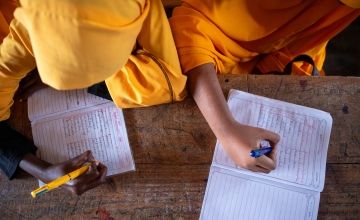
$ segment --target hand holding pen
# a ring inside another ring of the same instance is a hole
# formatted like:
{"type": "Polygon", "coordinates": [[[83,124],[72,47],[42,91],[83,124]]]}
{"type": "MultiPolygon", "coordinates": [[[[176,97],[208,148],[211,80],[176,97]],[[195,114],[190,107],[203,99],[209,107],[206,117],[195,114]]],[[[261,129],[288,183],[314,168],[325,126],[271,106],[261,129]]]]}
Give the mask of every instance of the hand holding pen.
{"type": "Polygon", "coordinates": [[[252,157],[257,158],[271,153],[273,148],[271,146],[269,142],[265,140],[264,140],[260,142],[260,147],[259,149],[251,150],[250,155],[252,157]]]}
{"type": "Polygon", "coordinates": [[[218,136],[218,139],[226,153],[227,153],[237,166],[241,168],[256,172],[268,173],[275,169],[276,165],[275,158],[276,146],[280,139],[279,135],[271,131],[256,127],[246,125],[236,122],[232,122],[230,127],[226,129],[223,136],[218,136]],[[273,149],[270,153],[263,156],[253,157],[249,155],[252,150],[260,149],[260,144],[262,140],[267,140],[270,144],[273,149]]]}

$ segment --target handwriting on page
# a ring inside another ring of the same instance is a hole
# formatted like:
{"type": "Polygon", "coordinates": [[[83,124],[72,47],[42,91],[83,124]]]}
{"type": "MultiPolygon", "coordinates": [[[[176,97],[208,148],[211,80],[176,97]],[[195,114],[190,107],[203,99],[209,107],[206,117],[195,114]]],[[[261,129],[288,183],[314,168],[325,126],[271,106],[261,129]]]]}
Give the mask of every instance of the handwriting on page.
{"type": "Polygon", "coordinates": [[[274,108],[266,106],[260,106],[259,120],[257,122],[257,127],[259,127],[276,132],[282,137],[282,139],[278,146],[277,155],[277,169],[272,174],[272,176],[305,185],[310,185],[316,187],[320,184],[319,174],[317,171],[322,169],[315,167],[320,165],[315,161],[324,154],[318,154],[324,145],[324,138],[326,123],[324,120],[315,118],[297,113],[287,112],[274,108]]]}
{"type": "Polygon", "coordinates": [[[87,93],[86,89],[79,90],[59,91],[50,88],[46,88],[39,91],[33,94],[29,99],[28,105],[29,117],[30,119],[42,117],[51,114],[61,113],[67,111],[76,110],[81,108],[93,106],[95,105],[109,102],[109,101],[88,93],[87,93]]]}
{"type": "MultiPolygon", "coordinates": [[[[316,188],[321,186],[321,173],[325,168],[321,166],[326,158],[327,146],[325,139],[325,135],[327,127],[326,120],[301,112],[291,111],[282,107],[279,108],[254,101],[233,97],[234,101],[229,104],[232,111],[237,121],[244,124],[269,130],[279,134],[282,139],[277,146],[277,169],[266,176],[284,180],[298,184],[316,188]]],[[[228,166],[235,167],[235,165],[225,153],[221,146],[217,146],[215,157],[215,161],[220,164],[228,166]]]]}
{"type": "Polygon", "coordinates": [[[111,120],[107,120],[106,113],[104,109],[100,109],[89,114],[76,115],[63,119],[64,130],[66,142],[66,146],[68,147],[69,157],[73,157],[79,154],[84,151],[83,146],[89,146],[95,155],[97,155],[98,160],[104,161],[104,162],[108,160],[107,152],[105,148],[113,144],[114,140],[113,140],[110,128],[112,127],[111,120]]]}
{"type": "Polygon", "coordinates": [[[133,164],[132,155],[127,140],[121,137],[127,137],[123,119],[120,111],[111,102],[101,108],[95,108],[91,110],[81,111],[66,115],[58,119],[52,120],[46,120],[34,123],[33,128],[34,140],[38,140],[36,144],[39,148],[41,152],[41,157],[46,160],[56,163],[72,158],[82,153],[87,150],[91,150],[95,158],[108,166],[108,175],[110,175],[133,169],[133,164]]]}

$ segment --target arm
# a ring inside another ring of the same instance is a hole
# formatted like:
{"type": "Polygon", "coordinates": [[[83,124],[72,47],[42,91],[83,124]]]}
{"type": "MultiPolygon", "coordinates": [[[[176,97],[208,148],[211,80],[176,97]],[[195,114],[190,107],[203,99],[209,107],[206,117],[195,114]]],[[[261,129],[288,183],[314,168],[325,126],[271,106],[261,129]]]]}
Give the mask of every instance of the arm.
{"type": "Polygon", "coordinates": [[[19,133],[12,129],[4,121],[0,123],[0,167],[9,179],[13,179],[19,167],[20,168],[40,180],[46,183],[51,181],[82,166],[85,163],[89,162],[94,164],[88,172],[65,186],[65,188],[75,194],[80,194],[105,182],[107,167],[100,163],[96,164],[91,152],[88,151],[76,157],[62,163],[53,165],[47,162],[42,160],[34,155],[37,149],[33,144],[28,141],[19,133]]]}
{"type": "MultiPolygon", "coordinates": [[[[20,82],[36,65],[35,59],[33,55],[33,50],[28,31],[21,22],[13,18],[12,14],[17,4],[10,8],[10,3],[0,7],[0,98],[0,167],[9,179],[14,177],[18,168],[20,168],[44,182],[48,182],[71,171],[76,169],[86,162],[92,162],[93,165],[88,172],[70,183],[65,187],[74,193],[79,194],[104,182],[107,170],[103,164],[95,163],[90,151],[88,151],[79,156],[59,164],[52,165],[38,158],[34,155],[37,148],[19,133],[13,130],[4,121],[10,117],[10,108],[13,103],[14,94],[18,87],[20,82]]],[[[31,81],[26,82],[23,93],[18,94],[20,98],[30,92],[32,92],[33,85],[37,86],[31,81]]],[[[19,14],[19,17],[24,18],[23,22],[27,23],[28,19],[23,14],[19,14]]]]}
{"type": "MultiPolygon", "coordinates": [[[[13,19],[9,25],[3,22],[0,26],[0,31],[8,34],[2,41],[0,45],[0,125],[0,167],[9,178],[13,178],[19,164],[25,154],[34,154],[37,148],[26,140],[23,136],[10,128],[4,120],[8,119],[10,115],[10,108],[13,103],[13,96],[18,87],[20,80],[25,77],[27,73],[35,67],[35,60],[31,53],[30,40],[25,29],[17,20],[13,19]]],[[[12,10],[0,10],[0,19],[4,13],[12,14],[12,10]]]]}
{"type": "Polygon", "coordinates": [[[220,86],[213,64],[208,63],[197,67],[187,72],[190,92],[213,132],[220,142],[224,149],[236,164],[246,169],[256,172],[263,172],[267,173],[274,169],[275,169],[275,155],[263,156],[255,159],[249,156],[250,150],[258,148],[260,141],[265,139],[270,141],[273,147],[279,142],[279,136],[272,132],[259,128],[243,125],[237,122],[233,117],[229,109],[220,86]]]}
{"type": "MultiPolygon", "coordinates": [[[[44,182],[48,182],[73,170],[80,166],[87,161],[92,161],[91,152],[86,152],[78,157],[72,159],[63,163],[53,165],[41,160],[34,155],[37,148],[24,137],[20,134],[9,127],[5,121],[10,116],[10,108],[13,103],[13,96],[18,87],[20,80],[26,76],[35,66],[35,60],[31,53],[31,49],[30,40],[24,27],[18,21],[13,20],[10,25],[10,33],[5,37],[0,45],[0,138],[0,167],[10,180],[14,177],[19,167],[44,182]]],[[[79,194],[104,182],[106,174],[106,167],[101,164],[93,165],[91,170],[66,186],[67,189],[74,193],[79,194]]]]}
{"type": "Polygon", "coordinates": [[[31,51],[30,40],[24,27],[17,21],[13,20],[10,25],[10,33],[5,37],[0,45],[0,98],[0,121],[8,119],[10,115],[10,108],[13,103],[13,97],[18,87],[19,83],[31,70],[36,67],[35,60],[30,51],[31,51]]]}
{"type": "Polygon", "coordinates": [[[106,182],[107,167],[101,163],[97,163],[93,157],[91,151],[87,151],[82,154],[65,162],[53,165],[47,162],[40,159],[32,154],[26,154],[20,162],[19,167],[25,171],[43,182],[47,183],[55,179],[79,168],[86,163],[91,163],[92,165],[89,171],[85,174],[73,180],[64,186],[66,189],[75,194],[80,195],[86,191],[106,182]]]}

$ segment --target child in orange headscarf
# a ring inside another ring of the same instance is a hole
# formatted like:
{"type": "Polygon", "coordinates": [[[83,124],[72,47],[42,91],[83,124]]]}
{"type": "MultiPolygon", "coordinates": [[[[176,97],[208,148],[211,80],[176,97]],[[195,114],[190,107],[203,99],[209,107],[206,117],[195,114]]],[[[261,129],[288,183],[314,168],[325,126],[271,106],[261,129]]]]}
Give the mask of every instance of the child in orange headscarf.
{"type": "MultiPolygon", "coordinates": [[[[186,95],[185,90],[186,78],[181,71],[175,46],[169,24],[160,0],[93,0],[83,1],[63,0],[59,1],[47,0],[36,1],[32,0],[20,0],[19,6],[16,1],[7,0],[0,3],[0,36],[2,41],[0,49],[0,167],[8,177],[12,178],[19,166],[29,173],[46,182],[64,173],[64,168],[77,167],[92,159],[91,153],[87,152],[80,156],[62,164],[53,166],[31,155],[37,148],[30,144],[19,134],[8,127],[5,122],[9,117],[14,94],[18,87],[20,80],[26,76],[28,72],[37,67],[42,82],[58,90],[78,89],[89,87],[104,81],[112,99],[117,106],[122,108],[148,106],[182,100],[186,95]]],[[[106,174],[106,167],[100,163],[90,176],[78,179],[76,185],[69,188],[74,192],[80,193],[102,182],[106,174]]]]}
{"type": "MultiPolygon", "coordinates": [[[[262,129],[243,125],[235,121],[227,105],[218,81],[216,74],[246,74],[254,72],[259,73],[282,72],[286,64],[299,54],[306,54],[312,58],[317,68],[321,70],[325,57],[325,47],[328,41],[353,21],[360,13],[358,9],[353,8],[360,8],[360,0],[345,0],[341,2],[334,0],[291,0],[287,1],[273,0],[183,0],[181,6],[175,8],[170,22],[183,71],[188,77],[190,90],[197,104],[213,131],[225,150],[238,166],[257,172],[269,172],[275,168],[274,158],[265,156],[255,159],[247,156],[252,149],[259,148],[260,140],[267,139],[275,146],[280,137],[275,133],[262,129]]],[[[310,66],[298,62],[293,68],[293,74],[304,75],[310,75],[310,66]]]]}

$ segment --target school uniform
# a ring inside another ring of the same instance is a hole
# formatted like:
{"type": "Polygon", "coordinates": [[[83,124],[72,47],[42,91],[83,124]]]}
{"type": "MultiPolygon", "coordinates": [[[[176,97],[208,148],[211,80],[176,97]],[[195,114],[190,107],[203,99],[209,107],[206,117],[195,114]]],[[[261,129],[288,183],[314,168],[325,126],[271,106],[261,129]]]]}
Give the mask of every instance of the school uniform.
{"type": "MultiPolygon", "coordinates": [[[[120,108],[140,107],[180,101],[186,96],[185,84],[186,78],[181,71],[176,49],[166,15],[160,0],[128,0],[124,1],[104,0],[91,0],[85,1],[63,0],[59,1],[47,0],[36,1],[32,0],[21,0],[18,6],[16,1],[1,3],[0,24],[1,43],[0,50],[0,122],[8,119],[10,115],[10,108],[13,103],[13,97],[21,80],[33,69],[37,67],[42,82],[58,90],[81,89],[104,83],[114,103],[120,108]]],[[[33,147],[27,151],[23,150],[15,151],[21,153],[10,160],[5,150],[12,147],[0,146],[0,163],[13,164],[6,174],[12,178],[18,164],[25,153],[34,151],[33,147]]],[[[2,129],[5,129],[5,124],[1,123],[2,129]]]]}
{"type": "MultiPolygon", "coordinates": [[[[238,73],[236,74],[282,72],[286,64],[299,54],[307,54],[313,59],[317,68],[321,71],[325,58],[325,48],[329,40],[341,31],[360,15],[360,1],[352,0],[343,1],[331,0],[326,1],[318,0],[292,0],[288,1],[274,0],[228,0],[224,1],[212,0],[183,0],[181,6],[175,8],[170,22],[180,59],[183,72],[187,72],[195,67],[208,63],[214,63],[217,73],[221,74],[238,73]]],[[[312,69],[308,64],[296,63],[293,73],[299,75],[309,75],[312,69]]]]}

